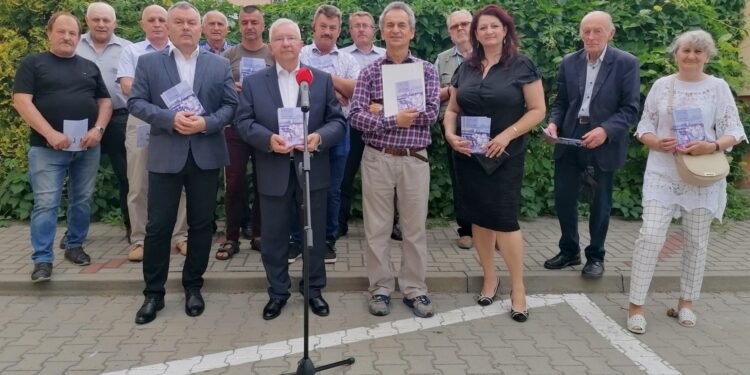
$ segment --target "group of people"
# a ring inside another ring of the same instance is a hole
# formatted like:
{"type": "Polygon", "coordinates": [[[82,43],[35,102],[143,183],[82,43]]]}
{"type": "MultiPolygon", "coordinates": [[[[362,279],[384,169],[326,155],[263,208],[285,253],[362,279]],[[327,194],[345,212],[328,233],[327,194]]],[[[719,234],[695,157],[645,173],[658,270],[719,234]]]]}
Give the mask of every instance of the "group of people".
{"type": "MultiPolygon", "coordinates": [[[[541,74],[532,60],[523,53],[512,15],[494,4],[473,13],[460,9],[445,18],[453,47],[439,54],[434,65],[411,54],[409,45],[416,32],[416,18],[410,6],[398,0],[387,5],[378,20],[363,10],[348,16],[353,45],[337,49],[343,15],[337,7],[322,4],[312,18],[313,43],[304,47],[298,23],[281,17],[269,27],[269,43],[262,41],[265,23],[261,9],[247,5],[238,12],[242,43],[233,46],[226,41],[228,18],[216,10],[202,16],[194,6],[181,0],[168,9],[153,4],[143,10],[141,24],[147,39],[133,44],[114,35],[115,9],[104,3],[92,3],[85,14],[89,32],[80,36],[80,23],[71,13],[56,12],[48,22],[49,51],[28,56],[19,67],[14,88],[14,106],[31,128],[29,165],[34,201],[31,224],[35,283],[51,279],[56,218],[66,173],[69,179],[68,230],[61,244],[67,260],[83,266],[92,262],[81,246],[88,232],[91,196],[101,153],[107,152],[119,181],[121,207],[132,245],[127,258],[143,261],[144,301],[134,319],[139,325],[151,322],[163,307],[172,241],[186,258],[182,276],[186,314],[197,317],[206,308],[201,293],[215,226],[214,211],[221,168],[225,171],[226,238],[216,251],[216,259],[227,260],[239,251],[241,234],[252,240],[251,247],[260,251],[269,286],[263,320],[278,318],[291,295],[288,265],[298,259],[303,245],[300,221],[304,178],[300,173],[304,147],[313,152],[309,172],[312,243],[309,250],[309,304],[314,314],[327,317],[331,309],[321,294],[326,285],[326,263],[336,262],[335,240],[346,233],[353,179],[360,167],[370,314],[388,316],[397,281],[405,305],[421,318],[435,315],[426,282],[428,248],[426,232],[430,175],[428,150],[431,125],[440,122],[448,148],[460,249],[476,247],[484,277],[476,302],[483,307],[494,303],[500,283],[493,256],[498,250],[510,273],[511,319],[522,323],[529,318],[523,274],[524,242],[518,219],[529,132],[547,116],[541,74]],[[383,112],[392,92],[384,90],[384,69],[393,64],[415,64],[423,73],[424,107],[383,112]],[[295,80],[301,69],[311,71],[307,138],[293,146],[280,132],[280,109],[300,107],[300,84],[295,80]],[[478,154],[461,129],[465,119],[489,123],[489,139],[478,154]],[[163,94],[180,84],[190,88],[184,95],[198,98],[200,110],[171,109],[163,94]],[[401,266],[396,280],[391,264],[390,238],[402,238],[401,266]],[[79,145],[70,144],[74,126],[84,127],[79,145]],[[246,172],[248,161],[253,162],[253,191],[249,193],[246,172]],[[385,49],[373,45],[374,32],[379,26],[385,49]],[[252,213],[248,207],[249,194],[254,194],[252,213]]],[[[682,217],[685,239],[680,300],[672,314],[686,327],[697,322],[691,303],[699,297],[711,220],[722,217],[726,202],[726,180],[703,187],[691,185],[677,175],[673,153],[699,155],[725,151],[747,138],[727,83],[703,72],[707,62],[717,51],[708,32],[693,29],[678,36],[670,48],[678,73],[657,80],[649,93],[635,135],[650,150],[643,184],[643,226],[635,245],[627,328],[636,333],[645,333],[644,303],[657,258],[672,218],[682,217]],[[672,127],[673,110],[698,108],[703,120],[704,139],[679,148],[672,127]]],[[[551,106],[545,133],[554,145],[555,205],[560,224],[559,253],[544,263],[546,269],[560,269],[581,264],[578,219],[578,201],[590,203],[590,243],[585,249],[584,278],[602,278],[615,171],[625,164],[631,126],[636,123],[640,107],[639,60],[610,45],[616,29],[608,13],[593,11],[583,16],[579,29],[584,48],[563,58],[557,77],[557,95],[551,106]],[[578,139],[578,147],[558,141],[562,138],[578,139]]]]}

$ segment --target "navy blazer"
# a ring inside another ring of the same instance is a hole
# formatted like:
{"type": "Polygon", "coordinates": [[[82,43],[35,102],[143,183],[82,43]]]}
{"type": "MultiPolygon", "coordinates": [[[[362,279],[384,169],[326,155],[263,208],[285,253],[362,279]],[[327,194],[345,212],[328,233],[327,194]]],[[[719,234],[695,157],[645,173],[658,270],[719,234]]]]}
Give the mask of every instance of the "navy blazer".
{"type": "Polygon", "coordinates": [[[149,171],[160,173],[178,173],[183,169],[190,150],[198,167],[205,170],[222,168],[230,162],[222,129],[232,121],[238,101],[229,63],[227,59],[200,49],[196,66],[193,89],[205,111],[203,115],[207,128],[204,132],[187,136],[174,131],[173,124],[176,113],[168,109],[161,97],[162,93],[179,83],[180,79],[174,57],[166,49],[144,55],[139,58],[128,104],[128,108],[131,114],[151,125],[147,166],[149,171]]]}
{"type": "MultiPolygon", "coordinates": [[[[255,149],[258,187],[259,193],[271,196],[282,196],[286,191],[289,181],[290,155],[273,152],[270,148],[271,135],[279,133],[277,109],[284,107],[279,87],[276,67],[272,66],[244,78],[235,120],[235,126],[241,138],[255,149]]],[[[314,78],[310,90],[310,109],[308,119],[308,131],[320,133],[321,145],[318,152],[314,152],[311,157],[310,190],[328,189],[330,174],[329,149],[339,143],[346,133],[346,121],[335,93],[330,75],[320,70],[308,67],[313,72],[314,78]]],[[[302,152],[296,150],[292,152],[297,166],[302,160],[302,152]]]]}
{"type": "MultiPolygon", "coordinates": [[[[593,125],[603,127],[607,134],[607,139],[604,144],[593,150],[593,157],[599,167],[605,171],[612,171],[624,165],[630,136],[629,127],[636,122],[640,104],[640,75],[638,59],[632,55],[608,45],[599,73],[595,81],[589,108],[589,116],[593,125]]],[[[549,122],[557,125],[559,137],[571,137],[577,125],[578,113],[582,104],[586,80],[587,54],[583,49],[565,56],[561,64],[557,79],[558,95],[550,110],[549,122]]],[[[554,157],[557,161],[572,146],[555,145],[554,157]]]]}

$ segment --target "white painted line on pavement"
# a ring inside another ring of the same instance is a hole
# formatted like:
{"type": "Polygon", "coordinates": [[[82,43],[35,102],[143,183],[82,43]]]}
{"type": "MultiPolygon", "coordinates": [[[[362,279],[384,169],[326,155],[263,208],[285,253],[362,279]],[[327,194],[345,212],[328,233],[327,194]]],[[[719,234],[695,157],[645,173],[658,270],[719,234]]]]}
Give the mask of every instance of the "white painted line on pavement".
{"type": "Polygon", "coordinates": [[[565,294],[561,297],[588,323],[603,337],[609,341],[613,346],[625,355],[648,374],[671,375],[677,375],[681,373],[651,350],[648,346],[636,338],[603,312],[593,301],[583,294],[565,294]]]}
{"type": "MultiPolygon", "coordinates": [[[[471,306],[440,313],[431,318],[411,318],[382,323],[368,327],[359,327],[309,337],[310,351],[368,340],[372,340],[491,317],[508,313],[510,308],[508,300],[485,307],[471,306]]],[[[540,295],[526,297],[529,309],[555,305],[567,302],[585,321],[593,326],[597,332],[607,339],[619,350],[649,374],[680,374],[676,370],[650,350],[647,346],[631,336],[604,314],[592,301],[582,294],[540,295]]],[[[299,354],[303,352],[303,337],[265,344],[247,347],[183,359],[107,373],[102,375],[166,375],[191,374],[299,354]]]]}

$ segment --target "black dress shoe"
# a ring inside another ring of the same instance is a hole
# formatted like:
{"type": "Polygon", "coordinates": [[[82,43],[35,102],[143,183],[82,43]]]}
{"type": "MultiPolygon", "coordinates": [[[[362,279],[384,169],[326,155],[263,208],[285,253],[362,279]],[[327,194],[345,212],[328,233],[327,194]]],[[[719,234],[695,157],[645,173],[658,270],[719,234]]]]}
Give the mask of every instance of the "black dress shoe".
{"type": "Polygon", "coordinates": [[[201,315],[205,308],[205,304],[202,296],[199,290],[195,289],[193,290],[187,290],[185,293],[185,311],[187,315],[193,317],[201,315]]]}
{"type": "Polygon", "coordinates": [[[322,296],[310,298],[309,303],[311,311],[315,314],[319,316],[324,317],[329,315],[330,311],[328,303],[324,300],[322,296]]]}
{"type": "Polygon", "coordinates": [[[282,309],[286,304],[287,300],[276,298],[271,298],[264,308],[263,313],[263,320],[270,320],[274,319],[280,315],[282,309]]]}
{"type": "Polygon", "coordinates": [[[561,269],[569,266],[580,265],[581,261],[580,256],[576,256],[572,257],[562,254],[564,253],[560,253],[555,256],[544,263],[544,268],[549,269],[561,269]]]}
{"type": "Polygon", "coordinates": [[[602,261],[587,261],[585,265],[582,270],[581,275],[583,278],[592,279],[597,279],[602,277],[604,272],[604,266],[602,261]]]}
{"type": "Polygon", "coordinates": [[[145,324],[149,323],[155,319],[158,311],[162,310],[164,307],[164,302],[163,297],[151,296],[147,296],[144,301],[141,307],[138,311],[136,315],[135,322],[137,324],[145,324]]]}

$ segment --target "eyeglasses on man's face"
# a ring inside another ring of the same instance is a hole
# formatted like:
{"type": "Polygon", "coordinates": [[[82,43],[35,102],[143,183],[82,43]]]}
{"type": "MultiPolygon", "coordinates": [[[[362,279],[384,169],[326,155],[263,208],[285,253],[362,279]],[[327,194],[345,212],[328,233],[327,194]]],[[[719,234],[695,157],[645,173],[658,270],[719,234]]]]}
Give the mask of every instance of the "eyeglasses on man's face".
{"type": "Polygon", "coordinates": [[[470,26],[471,22],[469,21],[464,21],[466,22],[461,22],[454,24],[449,27],[449,30],[454,31],[459,30],[457,29],[462,28],[466,29],[470,26]]]}

